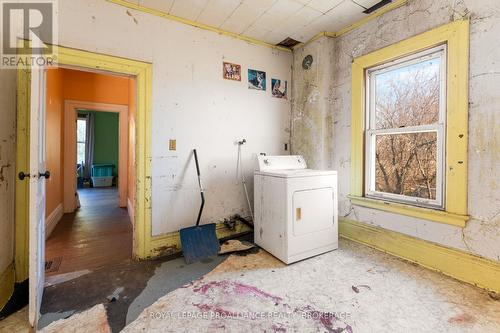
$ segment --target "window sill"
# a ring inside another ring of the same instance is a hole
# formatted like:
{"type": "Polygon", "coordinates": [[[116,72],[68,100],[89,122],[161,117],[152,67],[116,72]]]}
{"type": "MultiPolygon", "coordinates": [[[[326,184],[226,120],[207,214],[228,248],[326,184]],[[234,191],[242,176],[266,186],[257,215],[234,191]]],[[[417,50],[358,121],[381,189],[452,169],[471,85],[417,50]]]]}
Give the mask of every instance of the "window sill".
{"type": "Polygon", "coordinates": [[[353,196],[349,195],[348,197],[354,205],[370,208],[413,217],[432,221],[464,228],[469,217],[468,215],[461,215],[443,211],[426,208],[412,206],[403,204],[380,200],[372,199],[364,197],[353,196]]]}

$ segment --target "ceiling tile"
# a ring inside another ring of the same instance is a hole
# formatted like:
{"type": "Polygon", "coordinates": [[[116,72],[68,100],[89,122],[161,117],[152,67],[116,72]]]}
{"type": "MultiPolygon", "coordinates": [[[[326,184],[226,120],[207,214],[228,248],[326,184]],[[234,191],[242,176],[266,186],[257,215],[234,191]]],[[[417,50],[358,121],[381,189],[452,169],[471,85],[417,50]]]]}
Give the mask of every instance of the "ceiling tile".
{"type": "Polygon", "coordinates": [[[234,0],[209,0],[206,6],[200,14],[197,19],[197,21],[205,24],[218,27],[238,8],[243,1],[241,0],[236,1],[234,0]]]}
{"type": "Polygon", "coordinates": [[[320,32],[328,31],[329,32],[337,31],[338,30],[345,26],[344,22],[339,20],[334,16],[325,14],[311,22],[305,26],[298,30],[293,34],[302,40],[307,40],[320,32]]]}
{"type": "Polygon", "coordinates": [[[294,39],[302,42],[306,42],[307,41],[316,35],[319,31],[314,29],[313,27],[305,27],[307,28],[299,29],[289,34],[290,37],[294,39]]]}
{"type": "Polygon", "coordinates": [[[351,0],[351,1],[356,3],[366,8],[370,8],[371,7],[381,1],[379,0],[351,0]]]}
{"type": "Polygon", "coordinates": [[[284,31],[271,31],[266,37],[266,41],[272,44],[277,44],[281,42],[291,35],[289,34],[291,33],[284,31]]]}
{"type": "Polygon", "coordinates": [[[349,0],[311,0],[307,5],[307,6],[319,11],[323,13],[327,12],[344,1],[351,1],[349,0]]]}
{"type": "Polygon", "coordinates": [[[228,30],[240,34],[249,27],[265,12],[277,1],[275,0],[245,0],[233,13],[220,27],[225,30],[228,30]]]}
{"type": "Polygon", "coordinates": [[[363,8],[355,4],[351,1],[345,1],[326,14],[336,21],[344,23],[343,27],[350,25],[367,16],[368,15],[363,13],[363,8]]]}
{"type": "Polygon", "coordinates": [[[297,2],[288,0],[278,0],[275,4],[258,19],[249,29],[253,29],[255,26],[259,26],[270,31],[277,29],[281,24],[300,10],[304,6],[297,2]]]}
{"type": "Polygon", "coordinates": [[[279,27],[272,31],[282,32],[286,32],[290,36],[304,43],[305,39],[299,39],[295,38],[292,34],[298,30],[303,28],[306,25],[315,19],[323,15],[322,13],[309,7],[304,7],[295,14],[290,17],[279,27]]]}
{"type": "Polygon", "coordinates": [[[258,26],[255,26],[247,30],[243,35],[249,37],[261,40],[267,40],[269,35],[271,31],[270,31],[258,26]]]}
{"type": "Polygon", "coordinates": [[[184,18],[190,20],[196,20],[199,15],[203,10],[207,4],[208,0],[175,0],[170,10],[170,14],[184,18]]]}
{"type": "Polygon", "coordinates": [[[169,13],[169,12],[174,1],[175,0],[139,0],[139,5],[141,5],[145,7],[155,9],[161,11],[165,13],[169,13]]]}
{"type": "Polygon", "coordinates": [[[308,3],[312,1],[313,0],[289,0],[289,2],[295,2],[303,5],[307,5],[308,3]]]}
{"type": "Polygon", "coordinates": [[[380,0],[127,0],[134,3],[187,19],[223,29],[235,33],[266,41],[273,44],[277,44],[286,38],[291,37],[299,41],[304,42],[318,33],[324,31],[335,32],[367,16],[361,11],[376,4],[380,0]]]}

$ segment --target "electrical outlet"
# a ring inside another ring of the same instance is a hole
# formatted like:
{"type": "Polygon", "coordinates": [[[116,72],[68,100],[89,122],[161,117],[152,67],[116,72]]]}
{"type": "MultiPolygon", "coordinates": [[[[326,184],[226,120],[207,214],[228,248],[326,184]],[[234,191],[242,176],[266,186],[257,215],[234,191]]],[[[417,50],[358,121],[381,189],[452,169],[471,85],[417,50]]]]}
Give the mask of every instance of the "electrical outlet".
{"type": "Polygon", "coordinates": [[[174,151],[176,150],[176,140],[174,139],[170,139],[169,142],[169,150],[174,151]]]}

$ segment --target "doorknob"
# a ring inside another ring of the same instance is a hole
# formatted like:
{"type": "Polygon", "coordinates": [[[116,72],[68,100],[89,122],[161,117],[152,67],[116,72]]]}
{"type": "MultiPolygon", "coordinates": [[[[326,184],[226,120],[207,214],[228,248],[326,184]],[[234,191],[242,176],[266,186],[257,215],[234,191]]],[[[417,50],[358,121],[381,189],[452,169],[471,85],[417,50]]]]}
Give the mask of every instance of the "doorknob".
{"type": "Polygon", "coordinates": [[[20,180],[24,180],[27,176],[29,179],[30,175],[29,173],[27,174],[25,174],[25,173],[21,171],[18,175],[18,177],[20,180]]]}
{"type": "Polygon", "coordinates": [[[50,173],[51,172],[47,171],[44,173],[39,173],[39,178],[45,177],[43,178],[48,179],[50,178],[50,173]]]}

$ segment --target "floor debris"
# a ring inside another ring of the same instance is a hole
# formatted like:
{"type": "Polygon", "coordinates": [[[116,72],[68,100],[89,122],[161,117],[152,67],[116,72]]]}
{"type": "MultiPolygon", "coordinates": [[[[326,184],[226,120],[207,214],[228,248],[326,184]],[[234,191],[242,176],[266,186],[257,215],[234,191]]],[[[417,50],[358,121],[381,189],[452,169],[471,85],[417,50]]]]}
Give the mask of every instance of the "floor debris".
{"type": "Polygon", "coordinates": [[[365,289],[371,290],[371,288],[367,285],[360,285],[356,286],[352,286],[352,290],[356,293],[359,293],[360,292],[360,288],[367,288],[365,289]]]}
{"type": "Polygon", "coordinates": [[[62,319],[66,319],[73,315],[76,311],[74,310],[70,310],[66,311],[62,311],[50,313],[47,313],[40,317],[38,324],[38,328],[43,328],[47,326],[53,322],[55,322],[62,319]]]}
{"type": "Polygon", "coordinates": [[[54,322],[38,332],[45,333],[57,333],[61,332],[84,333],[90,332],[97,333],[111,333],[111,330],[108,321],[105,307],[101,304],[98,304],[90,309],[80,313],[75,314],[66,319],[62,319],[54,322]]]}
{"type": "MultiPolygon", "coordinates": [[[[47,315],[58,312],[72,310],[79,312],[83,311],[101,303],[106,304],[109,323],[113,332],[118,332],[125,326],[127,312],[131,304],[147,285],[148,281],[154,273],[156,268],[164,261],[137,261],[127,260],[118,264],[109,265],[101,269],[96,269],[89,273],[68,281],[62,282],[45,288],[44,293],[41,312],[41,321],[47,315]],[[120,298],[114,302],[109,303],[105,296],[112,294],[118,285],[126,289],[120,294],[120,298]]],[[[165,294],[160,292],[155,299],[157,299],[165,294]]]]}
{"type": "Polygon", "coordinates": [[[286,265],[268,253],[264,251],[259,251],[253,254],[246,256],[231,255],[224,261],[214,269],[205,276],[217,275],[225,273],[234,272],[239,272],[244,275],[245,271],[250,271],[260,269],[272,269],[286,267],[286,265]]]}
{"type": "Polygon", "coordinates": [[[255,247],[255,244],[249,242],[237,240],[228,240],[222,244],[220,249],[219,254],[228,254],[236,252],[246,251],[255,247]]]}
{"type": "Polygon", "coordinates": [[[91,273],[91,271],[87,269],[83,270],[73,272],[54,275],[48,276],[46,277],[44,287],[54,286],[55,285],[72,280],[87,274],[91,273]]]}
{"type": "Polygon", "coordinates": [[[489,292],[489,295],[493,300],[500,301],[500,293],[493,292],[489,292]]]}
{"type": "Polygon", "coordinates": [[[113,302],[119,299],[121,297],[118,295],[124,291],[124,287],[119,287],[114,290],[114,292],[110,295],[109,295],[106,297],[109,302],[113,302]]]}
{"type": "Polygon", "coordinates": [[[30,333],[30,327],[28,323],[28,305],[20,310],[12,314],[4,319],[0,320],[0,333],[10,333],[14,332],[19,333],[30,333]]]}
{"type": "Polygon", "coordinates": [[[197,279],[201,278],[222,263],[227,256],[216,256],[209,262],[199,262],[186,265],[183,258],[179,258],[165,262],[156,268],[153,275],[149,279],[145,287],[129,306],[126,315],[126,325],[136,319],[144,309],[151,305],[161,297],[197,279]]]}

